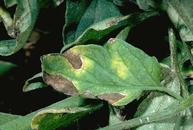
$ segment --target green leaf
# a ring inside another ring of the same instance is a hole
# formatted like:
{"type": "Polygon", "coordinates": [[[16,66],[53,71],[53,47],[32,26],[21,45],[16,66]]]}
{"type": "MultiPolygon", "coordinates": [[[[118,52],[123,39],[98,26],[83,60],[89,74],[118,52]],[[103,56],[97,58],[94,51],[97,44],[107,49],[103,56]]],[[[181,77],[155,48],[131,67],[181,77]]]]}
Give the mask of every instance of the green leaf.
{"type": "Polygon", "coordinates": [[[76,107],[82,105],[85,101],[86,100],[80,97],[76,96],[75,97],[71,97],[64,100],[60,101],[45,108],[34,112],[22,117],[20,117],[16,119],[5,124],[0,125],[0,130],[31,130],[31,123],[32,119],[36,114],[42,110],[49,109],[60,109],[70,107],[76,107]]]}
{"type": "Polygon", "coordinates": [[[39,78],[42,78],[43,74],[41,73],[39,73],[35,75],[26,81],[23,87],[23,92],[27,92],[38,89],[43,88],[48,86],[42,82],[38,81],[33,82],[33,80],[35,80],[39,78]]]}
{"type": "Polygon", "coordinates": [[[75,38],[76,39],[89,27],[94,24],[104,20],[111,17],[115,17],[122,16],[119,11],[117,7],[110,1],[106,0],[93,0],[82,17],[76,31],[75,38]]]}
{"type": "Polygon", "coordinates": [[[16,115],[5,113],[1,113],[0,111],[0,125],[2,125],[17,118],[22,117],[18,115],[16,115]]]}
{"type": "Polygon", "coordinates": [[[130,102],[139,97],[143,91],[148,90],[158,90],[168,92],[165,87],[160,87],[160,66],[156,59],[145,54],[142,50],[138,49],[131,45],[121,40],[117,39],[110,39],[104,47],[96,45],[82,45],[76,46],[65,52],[64,55],[60,54],[49,54],[42,57],[42,70],[44,73],[43,77],[45,82],[50,85],[54,87],[55,89],[68,95],[75,95],[79,94],[89,98],[97,98],[102,99],[107,101],[111,104],[116,106],[120,106],[125,105],[130,102]]]}
{"type": "Polygon", "coordinates": [[[95,0],[91,1],[91,3],[87,0],[88,1],[83,0],[76,2],[78,1],[73,2],[69,0],[67,2],[66,18],[67,20],[64,29],[63,38],[64,36],[64,41],[65,45],[75,41],[82,33],[92,25],[94,25],[94,24],[104,20],[105,19],[112,17],[122,16],[119,11],[117,7],[110,1],[106,0],[95,0]],[[70,28],[70,33],[69,31],[67,35],[66,29],[67,31],[66,27],[70,24],[73,25],[77,24],[78,25],[74,28],[77,30],[72,31],[70,28]]]}
{"type": "Polygon", "coordinates": [[[193,2],[190,0],[168,0],[164,3],[168,5],[167,6],[166,10],[171,20],[179,31],[181,38],[185,41],[193,41],[193,12],[192,10],[193,6],[193,2]]]}
{"type": "Polygon", "coordinates": [[[0,75],[2,75],[6,73],[13,68],[17,66],[16,65],[12,63],[3,61],[0,61],[0,75]]]}
{"type": "Polygon", "coordinates": [[[90,0],[80,0],[78,1],[66,0],[66,8],[65,19],[65,23],[63,31],[63,40],[65,44],[67,44],[74,41],[74,35],[77,27],[80,20],[90,3],[90,0]]]}
{"type": "MultiPolygon", "coordinates": [[[[175,99],[167,95],[160,94],[153,92],[145,99],[144,100],[140,105],[135,115],[136,117],[143,116],[147,116],[152,114],[153,113],[158,113],[162,111],[167,108],[174,103],[178,103],[179,102],[175,99]]],[[[173,118],[172,118],[154,123],[147,124],[139,127],[135,130],[155,130],[171,129],[175,129],[178,124],[176,124],[178,119],[179,118],[175,117],[173,118]]],[[[162,82],[164,85],[166,87],[172,91],[176,92],[176,93],[180,94],[180,83],[178,79],[175,75],[170,69],[169,67],[165,66],[163,66],[163,73],[165,73],[163,77],[164,77],[164,80],[162,82]]]]}
{"type": "Polygon", "coordinates": [[[156,12],[144,12],[146,13],[135,14],[127,15],[129,16],[115,17],[109,18],[99,22],[93,25],[92,25],[88,28],[73,42],[63,47],[62,50],[63,51],[71,46],[80,44],[84,44],[89,41],[95,41],[95,42],[100,40],[117,29],[125,26],[129,26],[131,28],[137,24],[143,21],[148,18],[157,14],[156,12]]]}
{"type": "Polygon", "coordinates": [[[89,115],[96,111],[100,109],[103,105],[101,104],[95,103],[97,104],[94,104],[82,106],[65,107],[61,109],[50,109],[44,110],[38,113],[32,120],[32,129],[45,130],[52,130],[65,128],[69,126],[77,121],[83,117],[87,115],[89,115]]]}

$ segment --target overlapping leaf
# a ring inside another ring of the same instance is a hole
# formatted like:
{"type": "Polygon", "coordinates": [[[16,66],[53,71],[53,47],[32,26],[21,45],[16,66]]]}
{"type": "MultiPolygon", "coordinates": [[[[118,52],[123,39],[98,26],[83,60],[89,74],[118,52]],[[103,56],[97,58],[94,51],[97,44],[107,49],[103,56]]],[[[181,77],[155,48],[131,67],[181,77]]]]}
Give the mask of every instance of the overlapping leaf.
{"type": "Polygon", "coordinates": [[[42,70],[44,73],[43,77],[45,82],[53,87],[57,90],[69,95],[75,95],[79,94],[91,98],[99,98],[107,101],[112,104],[117,106],[124,105],[139,97],[144,90],[163,90],[164,88],[160,86],[160,66],[156,59],[147,55],[142,51],[123,41],[118,39],[110,39],[107,44],[103,47],[96,45],[84,45],[76,46],[64,53],[64,55],[60,54],[49,54],[42,57],[42,70]]]}
{"type": "MultiPolygon", "coordinates": [[[[7,31],[9,35],[15,39],[8,40],[4,40],[0,41],[0,55],[7,56],[15,53],[21,49],[27,42],[30,36],[36,22],[39,12],[40,8],[46,6],[46,4],[51,3],[51,5],[57,6],[61,4],[64,1],[58,0],[47,1],[37,0],[28,1],[18,0],[5,0],[5,5],[8,7],[12,6],[17,3],[17,5],[16,12],[15,12],[13,20],[10,17],[6,22],[5,20],[9,17],[5,17],[3,18],[5,26],[10,25],[7,27],[7,31]]],[[[2,15],[0,12],[0,17],[2,17],[2,15]]],[[[9,16],[8,12],[6,16],[9,16]]],[[[1,13],[1,9],[0,11],[1,13]]]]}
{"type": "Polygon", "coordinates": [[[18,0],[17,3],[17,7],[14,17],[12,28],[10,28],[12,35],[17,38],[13,40],[6,40],[0,41],[0,55],[9,55],[13,54],[22,48],[27,41],[32,31],[37,18],[39,12],[39,8],[37,0],[30,1],[26,1],[18,0]]]}
{"type": "Polygon", "coordinates": [[[66,14],[65,19],[66,17],[66,23],[64,29],[64,35],[63,33],[64,38],[64,42],[65,44],[69,44],[72,42],[73,42],[90,26],[96,23],[108,18],[113,17],[121,16],[121,15],[118,9],[111,1],[105,0],[97,0],[87,1],[83,0],[79,1],[73,1],[67,0],[67,7],[66,14]],[[72,32],[72,27],[70,33],[67,34],[67,28],[70,24],[74,24],[76,26],[75,30],[77,31],[72,32]]]}

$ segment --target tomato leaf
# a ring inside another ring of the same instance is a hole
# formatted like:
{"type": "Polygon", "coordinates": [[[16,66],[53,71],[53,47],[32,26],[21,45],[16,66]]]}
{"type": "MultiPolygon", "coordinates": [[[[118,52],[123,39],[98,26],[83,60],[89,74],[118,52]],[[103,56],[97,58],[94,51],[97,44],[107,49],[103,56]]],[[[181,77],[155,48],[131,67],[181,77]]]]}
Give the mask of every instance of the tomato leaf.
{"type": "Polygon", "coordinates": [[[160,87],[160,66],[156,59],[145,54],[142,50],[138,49],[131,45],[121,40],[117,39],[110,39],[104,47],[96,45],[84,45],[76,46],[67,51],[63,54],[49,54],[42,57],[42,68],[44,81],[48,84],[52,86],[57,90],[66,94],[71,95],[75,95],[79,94],[89,98],[97,98],[105,100],[114,105],[118,106],[125,105],[130,102],[139,97],[144,90],[158,90],[163,91],[164,87],[160,87]]]}

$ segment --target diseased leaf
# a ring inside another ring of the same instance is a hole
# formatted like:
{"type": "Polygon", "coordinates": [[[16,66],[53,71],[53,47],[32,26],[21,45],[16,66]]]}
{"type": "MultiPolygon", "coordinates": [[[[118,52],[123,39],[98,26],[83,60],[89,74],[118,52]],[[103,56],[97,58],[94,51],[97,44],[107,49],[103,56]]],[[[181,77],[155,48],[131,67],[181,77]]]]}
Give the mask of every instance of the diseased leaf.
{"type": "Polygon", "coordinates": [[[50,85],[57,90],[66,94],[71,95],[75,95],[79,94],[89,98],[97,98],[108,101],[111,104],[117,106],[125,105],[130,102],[139,97],[143,91],[148,90],[158,90],[166,92],[164,87],[160,87],[160,66],[156,59],[147,55],[142,51],[123,41],[118,39],[110,39],[104,47],[96,45],[83,45],[75,46],[63,54],[49,54],[42,57],[42,70],[44,74],[43,77],[45,82],[50,85]]]}
{"type": "Polygon", "coordinates": [[[0,125],[6,124],[6,123],[20,117],[22,116],[16,115],[5,113],[1,113],[0,111],[0,125]]]}
{"type": "Polygon", "coordinates": [[[6,73],[13,68],[17,66],[16,65],[12,63],[3,61],[0,61],[0,75],[2,75],[6,73]]]}
{"type": "Polygon", "coordinates": [[[89,41],[98,41],[103,38],[117,29],[125,26],[129,26],[131,28],[137,24],[143,21],[148,18],[157,14],[156,12],[144,12],[146,13],[138,14],[134,14],[126,16],[118,17],[114,17],[106,19],[90,26],[73,42],[68,45],[67,45],[62,48],[62,52],[70,46],[75,45],[84,44],[89,41]]]}
{"type": "Polygon", "coordinates": [[[41,73],[39,73],[35,75],[26,81],[23,87],[23,92],[26,92],[38,89],[43,88],[48,86],[42,82],[38,81],[33,82],[33,80],[40,78],[42,78],[43,74],[41,73]]]}
{"type": "Polygon", "coordinates": [[[89,115],[98,110],[102,108],[103,105],[101,104],[96,103],[96,104],[89,105],[83,106],[69,107],[65,107],[61,109],[49,109],[41,111],[34,116],[32,120],[32,129],[45,130],[52,130],[65,128],[69,126],[77,121],[83,117],[87,115],[89,115]]]}
{"type": "Polygon", "coordinates": [[[74,96],[76,97],[71,97],[64,100],[58,102],[47,107],[43,109],[38,110],[25,116],[21,117],[18,118],[5,124],[0,125],[0,130],[18,130],[19,127],[19,130],[31,130],[31,121],[34,116],[39,112],[45,109],[60,109],[70,107],[76,107],[81,105],[84,104],[85,101],[86,100],[80,97],[74,96]]]}

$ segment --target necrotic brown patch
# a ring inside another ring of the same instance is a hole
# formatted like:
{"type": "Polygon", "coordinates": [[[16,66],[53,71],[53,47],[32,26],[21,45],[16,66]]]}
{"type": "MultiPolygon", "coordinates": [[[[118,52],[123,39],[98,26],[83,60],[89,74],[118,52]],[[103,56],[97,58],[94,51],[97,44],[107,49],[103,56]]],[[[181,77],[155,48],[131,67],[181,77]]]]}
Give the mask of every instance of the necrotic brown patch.
{"type": "Polygon", "coordinates": [[[74,69],[80,69],[82,65],[82,62],[80,56],[72,53],[69,49],[68,52],[67,50],[64,54],[64,56],[72,66],[74,69]]]}
{"type": "Polygon", "coordinates": [[[61,76],[51,75],[50,75],[46,73],[44,73],[43,76],[44,81],[49,85],[51,86],[56,90],[60,92],[63,92],[64,94],[71,95],[77,95],[78,93],[77,89],[75,87],[72,82],[61,76]]]}
{"type": "Polygon", "coordinates": [[[108,93],[100,95],[99,94],[98,98],[109,102],[111,104],[115,103],[116,102],[125,97],[124,95],[117,93],[108,93]]]}

